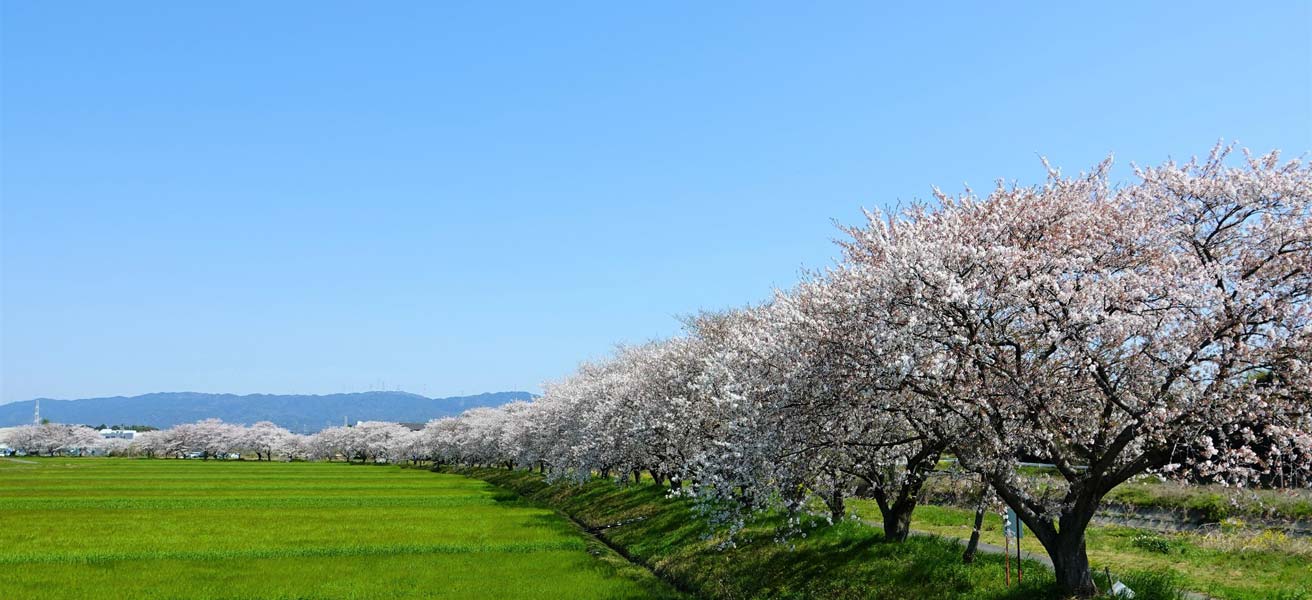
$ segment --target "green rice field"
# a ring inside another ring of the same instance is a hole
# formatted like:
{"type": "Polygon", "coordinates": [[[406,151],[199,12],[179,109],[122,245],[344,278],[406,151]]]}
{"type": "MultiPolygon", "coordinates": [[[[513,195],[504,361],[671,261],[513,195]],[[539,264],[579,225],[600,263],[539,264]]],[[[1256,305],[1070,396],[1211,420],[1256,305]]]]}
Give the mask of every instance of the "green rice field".
{"type": "Polygon", "coordinates": [[[127,459],[25,459],[0,459],[0,599],[218,598],[672,598],[680,595],[641,567],[631,564],[557,514],[471,478],[396,467],[317,463],[127,459]]]}

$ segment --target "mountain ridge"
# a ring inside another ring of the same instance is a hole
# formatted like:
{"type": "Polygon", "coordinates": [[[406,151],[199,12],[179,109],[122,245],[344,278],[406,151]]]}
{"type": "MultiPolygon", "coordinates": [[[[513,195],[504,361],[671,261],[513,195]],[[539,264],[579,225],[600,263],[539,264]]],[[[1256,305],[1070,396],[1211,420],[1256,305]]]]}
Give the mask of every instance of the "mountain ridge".
{"type": "Polygon", "coordinates": [[[297,432],[308,433],[347,421],[376,420],[419,422],[458,414],[470,408],[499,405],[516,400],[531,400],[534,394],[521,391],[491,392],[473,395],[432,398],[404,391],[373,391],[333,394],[227,394],[196,392],[156,392],[132,396],[113,396],[64,400],[40,398],[0,405],[0,428],[32,423],[34,404],[40,401],[41,417],[57,422],[94,425],[102,423],[135,423],[163,428],[207,418],[219,418],[228,422],[249,424],[267,420],[297,432]]]}

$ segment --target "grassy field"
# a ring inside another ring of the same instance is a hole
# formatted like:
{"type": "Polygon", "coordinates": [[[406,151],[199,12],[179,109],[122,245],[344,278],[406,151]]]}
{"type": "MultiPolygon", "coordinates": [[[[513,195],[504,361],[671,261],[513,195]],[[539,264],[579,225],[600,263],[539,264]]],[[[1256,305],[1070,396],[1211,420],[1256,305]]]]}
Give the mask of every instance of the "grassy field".
{"type": "Polygon", "coordinates": [[[477,479],[397,468],[323,463],[273,463],[79,458],[0,460],[0,599],[164,598],[672,598],[680,595],[649,572],[628,562],[549,509],[524,502],[477,479]]]}

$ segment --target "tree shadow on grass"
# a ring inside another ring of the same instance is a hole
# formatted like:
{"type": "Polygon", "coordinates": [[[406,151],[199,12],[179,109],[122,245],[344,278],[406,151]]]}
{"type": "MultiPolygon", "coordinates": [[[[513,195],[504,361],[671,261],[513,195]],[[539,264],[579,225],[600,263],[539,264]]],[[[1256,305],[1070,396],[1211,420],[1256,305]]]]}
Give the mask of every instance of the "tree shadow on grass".
{"type": "MultiPolygon", "coordinates": [[[[776,541],[783,517],[770,514],[751,522],[735,540],[737,545],[721,551],[719,544],[727,539],[722,531],[712,530],[687,499],[666,498],[666,489],[652,484],[616,485],[609,480],[549,485],[537,474],[503,471],[469,473],[524,495],[529,501],[550,507],[569,516],[628,559],[644,565],[680,589],[715,598],[833,598],[837,599],[968,598],[983,600],[1013,600],[1057,597],[1050,572],[1036,563],[1027,563],[1025,585],[1006,587],[1002,584],[1002,556],[980,555],[972,566],[961,563],[961,548],[955,541],[918,537],[902,543],[887,543],[879,530],[850,520],[830,527],[811,517],[803,518],[802,534],[776,541]]],[[[560,522],[550,515],[538,515],[544,524],[560,522]]]]}

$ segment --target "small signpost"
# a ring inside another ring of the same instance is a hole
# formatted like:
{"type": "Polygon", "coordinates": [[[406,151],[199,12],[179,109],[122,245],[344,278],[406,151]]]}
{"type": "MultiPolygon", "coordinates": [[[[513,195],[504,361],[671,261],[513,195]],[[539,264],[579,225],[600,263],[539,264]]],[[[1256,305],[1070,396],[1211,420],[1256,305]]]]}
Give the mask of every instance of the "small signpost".
{"type": "Polygon", "coordinates": [[[1004,564],[1006,585],[1010,586],[1010,543],[1013,536],[1016,541],[1017,575],[1017,584],[1021,583],[1023,575],[1023,569],[1021,561],[1021,554],[1020,541],[1023,535],[1024,525],[1012,508],[1008,507],[1004,519],[1004,535],[1006,542],[1006,548],[1004,552],[1004,564]]]}

